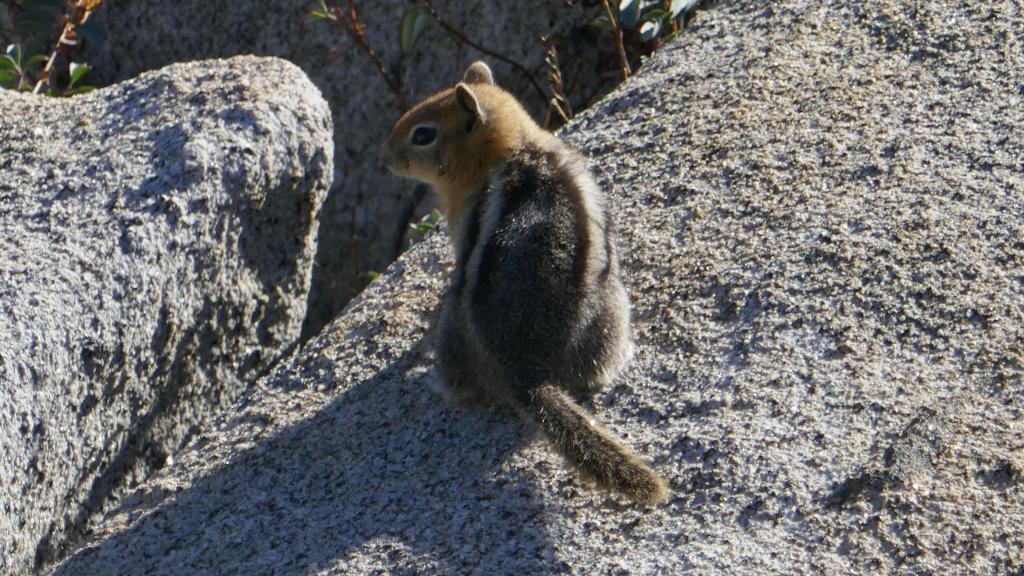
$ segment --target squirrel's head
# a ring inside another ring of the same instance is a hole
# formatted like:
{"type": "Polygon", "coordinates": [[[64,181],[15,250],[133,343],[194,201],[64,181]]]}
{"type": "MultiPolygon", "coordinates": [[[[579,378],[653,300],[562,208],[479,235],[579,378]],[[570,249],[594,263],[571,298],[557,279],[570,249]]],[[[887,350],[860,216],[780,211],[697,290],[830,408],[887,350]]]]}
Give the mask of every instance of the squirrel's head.
{"type": "Polygon", "coordinates": [[[491,69],[479,60],[468,67],[461,80],[453,87],[432,95],[403,114],[392,129],[390,136],[380,150],[386,166],[397,175],[415,179],[432,185],[438,193],[443,211],[447,214],[461,202],[469,191],[481,183],[493,165],[499,162],[520,143],[529,125],[537,126],[513,97],[495,85],[491,69]]]}

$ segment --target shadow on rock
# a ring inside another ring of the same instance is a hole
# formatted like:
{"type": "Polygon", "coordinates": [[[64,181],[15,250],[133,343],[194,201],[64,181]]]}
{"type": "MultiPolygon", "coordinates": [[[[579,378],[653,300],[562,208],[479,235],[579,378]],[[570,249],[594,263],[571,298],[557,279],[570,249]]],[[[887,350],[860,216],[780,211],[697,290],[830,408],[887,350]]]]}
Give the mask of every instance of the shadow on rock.
{"type": "MultiPolygon", "coordinates": [[[[165,476],[148,485],[148,492],[131,496],[107,519],[113,531],[100,543],[82,548],[52,573],[59,575],[101,574],[202,573],[288,574],[360,571],[386,570],[391,573],[453,573],[478,558],[486,558],[482,573],[537,573],[551,570],[543,508],[528,477],[493,466],[524,443],[529,430],[509,412],[495,410],[472,412],[451,410],[428,388],[429,364],[422,341],[382,371],[343,392],[316,413],[254,443],[261,428],[272,424],[273,412],[259,410],[260,395],[253,395],[222,435],[224,445],[191,452],[182,463],[193,471],[191,485],[169,485],[165,476]],[[187,460],[212,449],[228,463],[222,466],[187,460]]],[[[299,402],[310,392],[297,389],[287,400],[299,402]]]]}

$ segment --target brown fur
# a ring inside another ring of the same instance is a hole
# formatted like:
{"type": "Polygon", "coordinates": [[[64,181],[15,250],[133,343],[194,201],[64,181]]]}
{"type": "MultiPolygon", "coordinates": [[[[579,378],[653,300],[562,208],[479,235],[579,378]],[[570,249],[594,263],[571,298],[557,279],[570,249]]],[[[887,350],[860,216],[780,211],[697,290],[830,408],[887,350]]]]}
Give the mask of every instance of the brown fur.
{"type": "Polygon", "coordinates": [[[438,195],[456,251],[456,264],[437,325],[437,368],[444,381],[444,396],[456,404],[501,401],[512,403],[548,437],[558,452],[586,479],[644,505],[665,499],[666,483],[629,448],[605,431],[570,397],[590,395],[618,373],[630,358],[629,301],[620,277],[612,224],[601,192],[582,159],[534,122],[516,99],[495,85],[488,66],[477,62],[466,71],[462,82],[423,101],[400,117],[382,151],[386,164],[397,174],[430,183],[438,195]],[[435,135],[429,141],[416,137],[418,128],[435,135]]]}
{"type": "Polygon", "coordinates": [[[430,183],[437,192],[442,211],[449,220],[455,221],[461,216],[468,197],[478,189],[490,170],[526,141],[547,141],[554,137],[537,125],[515,98],[499,87],[484,83],[468,84],[488,114],[488,120],[473,134],[460,134],[465,120],[465,112],[456,99],[456,86],[434,94],[407,111],[396,123],[386,144],[387,149],[401,153],[410,130],[426,121],[437,122],[442,135],[458,135],[458,138],[450,138],[444,151],[443,164],[446,177],[441,179],[432,174],[417,172],[408,175],[430,183]]]}
{"type": "Polygon", "coordinates": [[[564,392],[551,385],[542,385],[530,392],[534,419],[564,458],[574,466],[581,476],[604,488],[625,494],[631,499],[642,504],[652,504],[663,500],[667,493],[665,482],[641,461],[635,453],[591,420],[590,416],[564,392]]]}

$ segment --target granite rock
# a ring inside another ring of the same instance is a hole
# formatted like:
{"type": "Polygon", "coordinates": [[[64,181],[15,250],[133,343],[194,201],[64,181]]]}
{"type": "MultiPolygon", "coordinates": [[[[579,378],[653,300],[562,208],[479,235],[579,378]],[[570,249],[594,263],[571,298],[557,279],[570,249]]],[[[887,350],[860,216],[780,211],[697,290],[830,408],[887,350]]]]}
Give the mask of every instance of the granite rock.
{"type": "Polygon", "coordinates": [[[54,574],[237,573],[729,574],[1020,573],[1024,568],[1024,457],[1022,451],[1024,339],[1024,105],[1021,11],[1014,2],[789,1],[731,1],[701,12],[677,41],[663,48],[625,85],[576,119],[562,134],[589,158],[618,218],[627,284],[632,296],[637,354],[622,379],[594,399],[594,416],[650,460],[669,480],[671,495],[664,505],[641,510],[582,485],[531,431],[506,410],[464,411],[447,408],[429,388],[431,317],[451,262],[443,234],[435,234],[400,259],[319,336],[262,380],[217,430],[204,435],[173,465],[133,493],[54,574]]]}
{"type": "Polygon", "coordinates": [[[298,341],[306,308],[318,221],[316,216],[332,178],[331,121],[327,105],[298,68],[278,59],[245,58],[173,66],[91,93],[63,100],[0,90],[0,544],[0,574],[23,574],[56,559],[122,491],[159,466],[298,341]]]}

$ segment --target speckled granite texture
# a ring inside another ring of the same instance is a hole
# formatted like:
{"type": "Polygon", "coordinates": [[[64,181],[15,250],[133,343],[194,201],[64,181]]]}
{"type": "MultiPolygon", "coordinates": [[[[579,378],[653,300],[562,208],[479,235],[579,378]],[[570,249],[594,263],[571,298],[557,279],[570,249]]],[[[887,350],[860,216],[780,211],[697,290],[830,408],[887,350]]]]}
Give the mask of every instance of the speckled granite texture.
{"type": "Polygon", "coordinates": [[[0,574],[21,574],[62,556],[66,548],[126,485],[139,482],[225,407],[297,342],[305,312],[317,231],[316,213],[331,182],[331,123],[327,105],[299,69],[279,59],[237,58],[232,60],[176,65],[91,94],[62,99],[0,91],[0,574]]]}
{"type": "Polygon", "coordinates": [[[564,135],[590,158],[619,218],[628,285],[635,305],[636,358],[622,380],[595,399],[595,416],[657,466],[670,481],[671,499],[655,509],[639,510],[580,485],[510,412],[463,412],[443,406],[427,386],[431,358],[428,325],[451,258],[439,233],[399,260],[316,339],[262,382],[239,408],[109,516],[92,541],[53,572],[60,575],[178,573],[371,574],[389,573],[574,574],[1019,574],[1024,568],[1024,469],[1022,417],[1024,218],[1022,11],[1018,2],[791,2],[730,2],[703,12],[678,41],[660,51],[635,78],[576,120],[564,135]]]}

